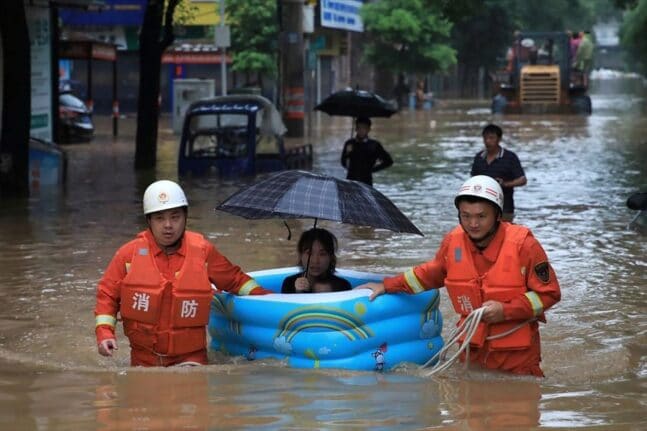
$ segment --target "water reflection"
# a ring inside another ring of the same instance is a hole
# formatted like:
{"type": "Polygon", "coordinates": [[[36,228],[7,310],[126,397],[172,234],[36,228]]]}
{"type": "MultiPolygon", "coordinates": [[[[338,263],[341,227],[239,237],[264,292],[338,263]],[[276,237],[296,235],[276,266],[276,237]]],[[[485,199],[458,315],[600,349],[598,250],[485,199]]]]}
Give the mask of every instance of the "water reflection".
{"type": "Polygon", "coordinates": [[[476,431],[485,430],[516,429],[531,429],[539,425],[540,421],[539,403],[542,396],[539,384],[534,381],[528,381],[516,380],[512,381],[492,380],[478,382],[460,380],[458,381],[442,381],[439,388],[442,392],[444,404],[448,406],[455,423],[459,424],[464,428],[476,431]]]}

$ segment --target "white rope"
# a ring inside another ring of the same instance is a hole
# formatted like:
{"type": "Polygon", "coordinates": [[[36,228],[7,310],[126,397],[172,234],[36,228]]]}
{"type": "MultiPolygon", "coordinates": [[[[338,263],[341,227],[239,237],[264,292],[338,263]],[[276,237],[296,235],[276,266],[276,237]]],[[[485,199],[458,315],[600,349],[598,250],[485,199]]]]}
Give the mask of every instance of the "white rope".
{"type": "Polygon", "coordinates": [[[435,355],[419,368],[427,368],[431,366],[431,368],[422,374],[426,376],[431,376],[447,369],[454,364],[459,357],[461,353],[467,349],[466,356],[466,364],[469,364],[469,346],[472,338],[476,332],[486,307],[481,307],[474,310],[463,320],[462,324],[454,329],[442,349],[438,351],[435,355]],[[453,356],[446,360],[447,352],[464,336],[462,344],[453,356]],[[437,359],[439,360],[432,367],[431,364],[437,359]]]}
{"type": "MultiPolygon", "coordinates": [[[[430,376],[442,372],[454,364],[462,352],[466,350],[466,356],[465,360],[466,368],[469,363],[469,348],[470,342],[477,330],[486,307],[481,307],[474,310],[463,320],[462,324],[454,329],[449,336],[443,348],[424,364],[419,368],[428,368],[438,357],[438,361],[429,370],[424,372],[423,375],[430,376]],[[449,359],[445,359],[449,350],[464,337],[464,338],[457,352],[449,359]]],[[[537,320],[536,318],[531,318],[508,330],[503,333],[486,337],[488,341],[504,337],[514,332],[530,322],[537,320]]]]}
{"type": "Polygon", "coordinates": [[[185,367],[202,366],[203,364],[193,361],[187,361],[173,365],[176,367],[185,367]]]}

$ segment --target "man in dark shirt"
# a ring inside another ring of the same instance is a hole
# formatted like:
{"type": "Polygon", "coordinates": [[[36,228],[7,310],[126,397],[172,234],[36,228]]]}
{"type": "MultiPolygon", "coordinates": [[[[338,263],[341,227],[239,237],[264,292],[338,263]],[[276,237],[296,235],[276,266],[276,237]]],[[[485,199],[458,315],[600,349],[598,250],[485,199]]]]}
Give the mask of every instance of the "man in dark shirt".
{"type": "Polygon", "coordinates": [[[372,186],[372,173],[388,168],[393,164],[393,160],[389,154],[378,141],[368,138],[368,134],[371,126],[371,119],[359,117],[356,121],[356,136],[345,142],[341,158],[341,163],[347,170],[347,179],[352,180],[360,181],[372,186]]]}
{"type": "Polygon", "coordinates": [[[500,146],[500,142],[502,135],[502,129],[498,126],[494,124],[489,124],[483,129],[482,133],[485,149],[475,155],[471,170],[471,176],[480,175],[487,175],[497,180],[503,189],[504,199],[504,203],[502,219],[505,221],[512,221],[514,217],[514,211],[513,188],[523,186],[527,183],[524,171],[518,158],[514,152],[505,149],[500,146]]]}

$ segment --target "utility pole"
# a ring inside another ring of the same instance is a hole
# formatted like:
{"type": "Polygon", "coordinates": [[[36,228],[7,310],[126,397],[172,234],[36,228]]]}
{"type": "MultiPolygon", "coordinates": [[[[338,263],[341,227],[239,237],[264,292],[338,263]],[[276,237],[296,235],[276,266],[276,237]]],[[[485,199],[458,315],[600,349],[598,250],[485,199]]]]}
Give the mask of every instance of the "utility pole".
{"type": "MultiPolygon", "coordinates": [[[[227,95],[227,83],[226,60],[226,47],[230,44],[226,44],[220,39],[219,44],[221,51],[221,73],[222,95],[227,95]]],[[[220,15],[219,13],[220,21],[219,23],[220,27],[220,35],[224,36],[226,31],[225,28],[225,0],[220,0],[220,15]]]]}
{"type": "Polygon", "coordinates": [[[215,29],[215,44],[221,52],[220,68],[221,70],[221,91],[222,95],[227,95],[227,80],[226,57],[226,48],[230,46],[230,27],[225,25],[225,0],[219,0],[219,24],[215,29]]]}
{"type": "Polygon", "coordinates": [[[303,12],[304,0],[281,0],[281,19],[282,27],[280,37],[280,52],[282,69],[281,78],[282,107],[284,120],[287,130],[286,135],[290,137],[304,137],[304,119],[305,115],[304,94],[304,49],[303,26],[303,12]]]}

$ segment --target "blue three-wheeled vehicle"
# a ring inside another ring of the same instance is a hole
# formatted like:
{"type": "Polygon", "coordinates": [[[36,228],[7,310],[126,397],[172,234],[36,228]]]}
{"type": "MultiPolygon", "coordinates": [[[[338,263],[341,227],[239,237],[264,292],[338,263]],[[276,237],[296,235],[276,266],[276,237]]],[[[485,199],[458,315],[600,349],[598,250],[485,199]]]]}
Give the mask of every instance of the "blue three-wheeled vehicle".
{"type": "Polygon", "coordinates": [[[201,176],[211,174],[226,176],[241,176],[287,169],[309,169],[312,163],[312,148],[309,144],[286,149],[284,144],[283,135],[286,130],[279,113],[271,102],[262,96],[252,95],[231,95],[196,101],[186,111],[179,151],[178,170],[180,176],[201,176]]]}

